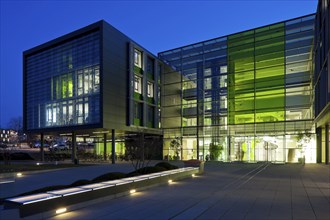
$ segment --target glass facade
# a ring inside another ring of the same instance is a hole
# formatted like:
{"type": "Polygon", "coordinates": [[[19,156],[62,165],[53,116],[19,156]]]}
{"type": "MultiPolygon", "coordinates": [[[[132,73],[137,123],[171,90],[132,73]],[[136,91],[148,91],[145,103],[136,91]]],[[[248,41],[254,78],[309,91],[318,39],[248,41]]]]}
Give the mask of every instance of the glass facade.
{"type": "Polygon", "coordinates": [[[31,130],[36,129],[100,123],[100,34],[98,30],[84,35],[25,57],[25,62],[26,90],[26,129],[31,130]]]}
{"type": "Polygon", "coordinates": [[[263,27],[207,41],[160,53],[159,57],[172,67],[173,71],[165,71],[163,78],[162,107],[162,127],[164,131],[164,156],[173,158],[175,154],[173,140],[179,140],[181,146],[180,159],[190,159],[195,158],[228,161],[254,161],[297,162],[305,155],[307,162],[315,162],[315,137],[313,128],[312,89],[312,49],[314,29],[314,15],[300,18],[263,27]]]}

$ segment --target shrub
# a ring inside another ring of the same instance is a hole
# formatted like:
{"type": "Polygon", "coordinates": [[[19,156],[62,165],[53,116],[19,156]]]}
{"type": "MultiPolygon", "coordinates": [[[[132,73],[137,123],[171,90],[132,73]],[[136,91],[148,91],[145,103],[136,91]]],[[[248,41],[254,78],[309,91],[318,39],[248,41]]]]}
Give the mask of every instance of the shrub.
{"type": "Polygon", "coordinates": [[[98,182],[107,181],[119,179],[127,177],[126,176],[126,174],[119,172],[109,172],[111,173],[107,173],[97,177],[92,180],[92,182],[98,182]]]}
{"type": "Polygon", "coordinates": [[[178,167],[167,162],[162,162],[158,163],[154,166],[161,167],[162,167],[168,170],[177,169],[178,169],[178,167]]]}
{"type": "Polygon", "coordinates": [[[83,179],[76,181],[71,184],[70,183],[70,187],[80,186],[89,184],[93,183],[89,180],[83,179]]]}
{"type": "Polygon", "coordinates": [[[29,154],[21,152],[15,152],[10,154],[11,160],[33,160],[33,159],[29,154]]]}

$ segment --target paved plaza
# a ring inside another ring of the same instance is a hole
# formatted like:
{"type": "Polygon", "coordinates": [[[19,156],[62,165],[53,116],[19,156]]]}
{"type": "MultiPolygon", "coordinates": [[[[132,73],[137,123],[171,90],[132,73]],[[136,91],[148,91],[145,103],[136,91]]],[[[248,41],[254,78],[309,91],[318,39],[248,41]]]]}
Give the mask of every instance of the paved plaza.
{"type": "MultiPolygon", "coordinates": [[[[206,162],[204,175],[187,179],[167,185],[156,186],[142,191],[138,191],[134,194],[104,201],[76,210],[52,217],[51,219],[126,219],[240,219],[325,219],[330,219],[330,166],[318,164],[307,164],[303,166],[299,164],[290,164],[282,165],[258,163],[254,164],[243,164],[206,162]]],[[[118,172],[121,166],[125,169],[130,169],[128,164],[119,164],[114,166],[118,172]]],[[[75,169],[66,169],[66,172],[78,173],[84,171],[75,169]]],[[[7,217],[6,210],[1,210],[3,213],[2,217],[7,217]]],[[[97,170],[97,165],[89,168],[97,170]]],[[[41,173],[34,178],[43,177],[41,173]]],[[[105,169],[103,164],[99,169],[105,169]]],[[[87,167],[77,169],[88,169],[87,167]]]]}

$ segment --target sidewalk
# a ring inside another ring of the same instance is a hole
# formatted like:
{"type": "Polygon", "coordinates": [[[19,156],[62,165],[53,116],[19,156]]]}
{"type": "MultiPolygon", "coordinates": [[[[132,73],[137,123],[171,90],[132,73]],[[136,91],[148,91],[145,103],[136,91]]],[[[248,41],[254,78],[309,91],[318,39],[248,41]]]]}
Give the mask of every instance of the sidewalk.
{"type": "Polygon", "coordinates": [[[270,165],[265,168],[258,164],[230,164],[206,163],[205,174],[199,177],[178,182],[170,185],[155,187],[129,196],[103,202],[57,216],[52,219],[130,219],[180,219],[184,220],[191,219],[261,219],[323,219],[328,220],[330,216],[330,174],[329,166],[312,164],[303,166],[299,164],[275,165],[270,165]]]}
{"type": "MultiPolygon", "coordinates": [[[[303,166],[299,164],[274,165],[270,164],[236,164],[208,162],[205,165],[205,174],[198,177],[151,188],[128,196],[105,201],[53,217],[53,219],[151,219],[249,219],[330,219],[330,166],[315,164],[307,164],[303,166]]],[[[17,182],[13,190],[19,191],[19,187],[30,188],[30,184],[41,185],[41,183],[68,184],[78,179],[90,179],[106,172],[114,171],[129,172],[133,167],[129,164],[105,165],[68,169],[32,175],[17,182]]],[[[2,194],[4,188],[0,188],[2,194]]]]}

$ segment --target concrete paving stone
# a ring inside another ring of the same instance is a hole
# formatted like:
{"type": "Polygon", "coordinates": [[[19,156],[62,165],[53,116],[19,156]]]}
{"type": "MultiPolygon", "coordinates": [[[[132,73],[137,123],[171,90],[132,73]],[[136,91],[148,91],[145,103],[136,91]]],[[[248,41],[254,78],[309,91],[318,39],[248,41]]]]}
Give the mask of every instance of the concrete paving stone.
{"type": "Polygon", "coordinates": [[[283,219],[292,219],[292,216],[291,207],[285,207],[281,206],[281,207],[272,208],[272,209],[270,213],[267,218],[268,219],[272,219],[276,220],[283,219]]]}
{"type": "Polygon", "coordinates": [[[327,199],[330,204],[330,188],[320,188],[320,190],[325,198],[327,199]]]}
{"type": "Polygon", "coordinates": [[[213,206],[206,210],[202,213],[194,218],[202,220],[213,219],[221,219],[231,208],[234,204],[235,202],[229,195],[225,196],[215,204],[213,206]]]}
{"type": "Polygon", "coordinates": [[[255,201],[252,206],[248,211],[246,214],[245,218],[248,219],[261,219],[266,217],[269,215],[271,208],[274,195],[275,197],[275,192],[271,192],[273,193],[266,193],[259,196],[255,201]]]}

